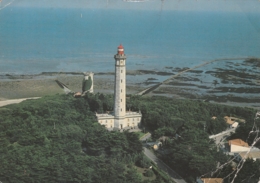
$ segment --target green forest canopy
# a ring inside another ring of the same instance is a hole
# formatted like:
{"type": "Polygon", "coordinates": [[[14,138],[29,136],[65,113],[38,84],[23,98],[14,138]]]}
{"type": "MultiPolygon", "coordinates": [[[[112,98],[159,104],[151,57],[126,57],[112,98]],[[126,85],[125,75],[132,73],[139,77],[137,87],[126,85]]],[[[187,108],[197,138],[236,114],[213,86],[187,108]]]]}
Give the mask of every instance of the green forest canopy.
{"type": "Polygon", "coordinates": [[[82,98],[76,99],[69,95],[56,95],[46,97],[36,100],[30,100],[23,102],[18,105],[12,105],[0,108],[0,147],[1,145],[0,154],[1,163],[0,170],[0,181],[5,182],[91,182],[142,182],[141,177],[136,171],[133,164],[142,157],[142,146],[137,136],[133,133],[129,133],[109,132],[103,127],[97,123],[93,112],[91,112],[88,102],[82,98]]]}
{"type": "MultiPolygon", "coordinates": [[[[133,166],[143,159],[142,146],[136,134],[127,132],[121,133],[115,131],[109,132],[102,126],[96,122],[95,112],[111,111],[113,107],[113,95],[88,94],[83,98],[74,98],[70,95],[61,95],[47,96],[37,100],[29,100],[16,105],[12,105],[0,108],[0,157],[1,161],[0,172],[1,182],[39,182],[43,180],[47,182],[67,182],[71,181],[78,182],[143,182],[141,177],[133,166]]],[[[170,166],[175,167],[186,179],[192,179],[215,168],[217,162],[225,162],[227,157],[221,153],[217,152],[213,142],[209,142],[208,135],[217,133],[226,129],[223,117],[227,115],[241,117],[247,121],[243,128],[248,130],[255,113],[253,109],[212,104],[199,101],[177,100],[161,97],[155,97],[149,98],[133,96],[127,100],[127,108],[136,111],[141,110],[143,116],[141,125],[152,132],[155,139],[163,135],[172,136],[178,135],[183,137],[168,143],[169,154],[162,158],[166,160],[170,166]],[[211,116],[216,116],[217,120],[212,120],[211,116]]],[[[160,177],[152,182],[163,182],[160,177]]]]}
{"type": "MultiPolygon", "coordinates": [[[[228,156],[216,147],[215,143],[209,139],[209,135],[216,134],[225,130],[229,127],[224,120],[224,116],[231,116],[245,119],[246,123],[241,125],[237,128],[235,133],[228,138],[231,139],[240,138],[251,145],[258,133],[250,133],[254,124],[257,130],[260,126],[260,120],[254,121],[256,110],[251,108],[236,107],[211,103],[195,100],[177,100],[165,97],[143,97],[133,96],[127,103],[128,108],[132,108],[134,111],[140,109],[143,115],[142,120],[142,126],[149,129],[152,133],[153,138],[157,139],[162,136],[167,136],[171,138],[163,144],[164,153],[160,155],[163,160],[183,177],[184,177],[187,182],[194,182],[196,178],[201,176],[208,177],[227,177],[224,181],[228,183],[232,180],[235,175],[231,166],[231,164],[226,164],[223,169],[216,171],[216,167],[225,163],[233,157],[228,156]],[[214,115],[216,119],[212,118],[214,115]]],[[[250,182],[250,183],[257,182],[260,176],[260,168],[254,168],[256,167],[260,167],[260,161],[247,160],[245,164],[234,181],[234,183],[240,183],[246,180],[250,182]]],[[[259,143],[257,146],[260,147],[259,143]]]]}

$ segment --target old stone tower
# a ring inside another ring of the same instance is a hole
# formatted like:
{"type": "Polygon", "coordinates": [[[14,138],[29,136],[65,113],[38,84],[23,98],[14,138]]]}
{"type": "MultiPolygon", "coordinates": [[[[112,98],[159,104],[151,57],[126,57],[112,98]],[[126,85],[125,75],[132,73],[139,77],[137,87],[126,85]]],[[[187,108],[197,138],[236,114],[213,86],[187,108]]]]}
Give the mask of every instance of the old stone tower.
{"type": "Polygon", "coordinates": [[[124,53],[124,49],[122,45],[121,44],[118,48],[118,51],[116,55],[114,56],[115,60],[115,77],[114,96],[114,115],[115,119],[114,123],[114,127],[119,129],[125,126],[125,109],[126,103],[125,99],[126,93],[126,68],[125,70],[126,57],[124,53]]]}
{"type": "Polygon", "coordinates": [[[115,73],[114,94],[114,110],[112,113],[100,114],[96,114],[99,123],[107,128],[111,130],[114,129],[130,129],[138,127],[139,123],[141,122],[141,118],[142,116],[140,112],[136,112],[126,111],[126,56],[124,53],[124,48],[121,44],[118,48],[117,53],[114,57],[115,61],[115,73]]]}

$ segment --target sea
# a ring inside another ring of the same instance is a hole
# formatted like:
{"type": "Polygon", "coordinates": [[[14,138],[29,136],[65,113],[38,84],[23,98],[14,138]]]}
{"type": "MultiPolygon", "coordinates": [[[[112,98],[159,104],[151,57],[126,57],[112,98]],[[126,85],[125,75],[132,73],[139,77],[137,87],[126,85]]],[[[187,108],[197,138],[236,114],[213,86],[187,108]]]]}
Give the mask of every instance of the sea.
{"type": "MultiPolygon", "coordinates": [[[[114,56],[120,43],[124,46],[127,57],[127,70],[145,70],[164,71],[170,67],[176,68],[193,67],[208,61],[221,58],[260,57],[260,13],[241,12],[171,11],[162,9],[154,10],[142,10],[104,9],[87,9],[79,8],[75,9],[63,8],[40,8],[12,7],[10,6],[0,11],[0,74],[37,74],[43,72],[84,72],[88,71],[97,72],[114,72],[114,56]]],[[[214,66],[221,67],[222,62],[217,62],[214,66]]]]}

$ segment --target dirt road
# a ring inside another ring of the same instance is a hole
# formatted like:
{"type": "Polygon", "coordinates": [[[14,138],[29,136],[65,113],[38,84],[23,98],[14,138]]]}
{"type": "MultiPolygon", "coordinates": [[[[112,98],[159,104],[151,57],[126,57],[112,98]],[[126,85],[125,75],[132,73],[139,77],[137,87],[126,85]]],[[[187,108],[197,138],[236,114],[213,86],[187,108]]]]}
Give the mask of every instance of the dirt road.
{"type": "Polygon", "coordinates": [[[41,97],[33,97],[31,98],[26,98],[18,99],[14,99],[8,100],[0,101],[0,107],[6,106],[7,105],[19,103],[25,100],[30,99],[37,99],[41,97]]]}

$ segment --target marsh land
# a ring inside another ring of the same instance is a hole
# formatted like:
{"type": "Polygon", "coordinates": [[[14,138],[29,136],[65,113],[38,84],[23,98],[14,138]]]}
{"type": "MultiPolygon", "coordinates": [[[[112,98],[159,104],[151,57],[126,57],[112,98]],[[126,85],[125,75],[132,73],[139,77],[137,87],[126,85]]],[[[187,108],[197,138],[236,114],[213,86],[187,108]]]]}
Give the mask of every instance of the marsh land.
{"type": "MultiPolygon", "coordinates": [[[[127,70],[127,94],[135,94],[145,89],[161,83],[160,86],[146,95],[151,96],[166,96],[181,99],[183,98],[205,100],[204,101],[235,105],[252,107],[260,109],[259,101],[260,83],[260,59],[248,59],[237,62],[237,61],[222,61],[222,67],[224,62],[225,66],[220,68],[216,62],[214,66],[206,67],[208,65],[193,69],[187,67],[183,68],[175,67],[165,67],[164,71],[146,70],[127,70]]],[[[20,75],[10,74],[0,75],[0,100],[14,99],[32,97],[40,97],[46,95],[50,95],[58,93],[63,93],[63,91],[57,84],[55,80],[61,81],[73,91],[77,92],[82,90],[82,84],[83,74],[80,72],[43,72],[43,73],[31,75],[20,75]]],[[[100,72],[94,74],[94,92],[109,94],[113,93],[114,85],[114,72],[100,72]]]]}

